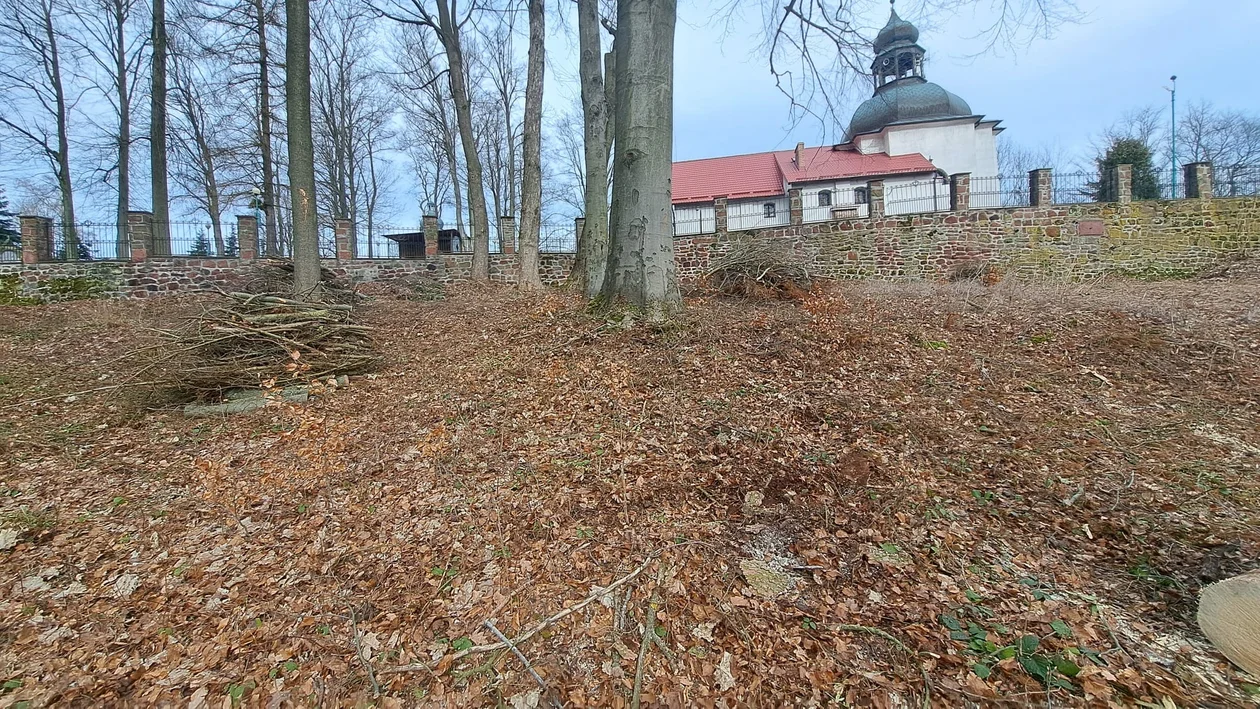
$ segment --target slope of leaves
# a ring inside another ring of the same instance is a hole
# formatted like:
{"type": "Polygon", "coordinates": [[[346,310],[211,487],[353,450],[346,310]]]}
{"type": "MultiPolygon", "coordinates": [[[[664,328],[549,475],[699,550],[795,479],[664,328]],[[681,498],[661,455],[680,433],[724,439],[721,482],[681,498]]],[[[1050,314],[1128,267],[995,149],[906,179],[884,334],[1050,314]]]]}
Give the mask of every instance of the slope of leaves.
{"type": "Polygon", "coordinates": [[[800,303],[693,299],[676,327],[623,329],[587,315],[565,295],[468,290],[436,303],[380,301],[366,311],[387,360],[379,371],[305,407],[279,406],[224,420],[193,420],[105,394],[23,401],[127,381],[127,359],[150,325],[177,317],[194,303],[77,303],[0,311],[0,524],[15,541],[0,557],[0,665],[5,703],[492,705],[528,701],[535,682],[513,654],[495,651],[451,661],[452,652],[493,641],[486,618],[510,637],[629,573],[654,552],[660,556],[631,587],[544,630],[520,647],[559,699],[572,706],[628,705],[649,597],[659,598],[655,623],[670,655],[648,648],[643,704],[814,705],[837,699],[864,704],[1030,704],[1160,703],[1242,704],[1251,682],[1210,651],[1192,624],[1199,585],[1257,565],[1260,282],[1248,279],[1164,284],[1110,283],[1090,286],[846,285],[822,288],[800,303]],[[785,594],[763,599],[748,582],[749,559],[786,569],[785,594]],[[390,672],[417,663],[433,671],[390,672]]]}

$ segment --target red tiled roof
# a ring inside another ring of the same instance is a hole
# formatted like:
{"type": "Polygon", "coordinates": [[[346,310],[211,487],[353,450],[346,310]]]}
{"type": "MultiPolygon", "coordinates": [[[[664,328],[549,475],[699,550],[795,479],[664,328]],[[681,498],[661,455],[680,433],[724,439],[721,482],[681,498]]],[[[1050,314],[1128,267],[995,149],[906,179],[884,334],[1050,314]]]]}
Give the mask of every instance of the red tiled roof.
{"type": "Polygon", "coordinates": [[[710,201],[715,197],[724,195],[734,198],[751,198],[783,194],[783,181],[776,164],[774,151],[754,154],[674,162],[672,172],[672,202],[679,203],[710,201]]]}
{"type": "Polygon", "coordinates": [[[803,149],[801,170],[795,165],[795,150],[788,150],[678,162],[673,163],[672,182],[672,201],[676,204],[711,201],[715,197],[724,195],[733,199],[783,195],[785,182],[793,183],[896,174],[931,172],[936,168],[921,154],[890,156],[884,153],[862,154],[855,151],[837,151],[828,146],[803,149]]]}

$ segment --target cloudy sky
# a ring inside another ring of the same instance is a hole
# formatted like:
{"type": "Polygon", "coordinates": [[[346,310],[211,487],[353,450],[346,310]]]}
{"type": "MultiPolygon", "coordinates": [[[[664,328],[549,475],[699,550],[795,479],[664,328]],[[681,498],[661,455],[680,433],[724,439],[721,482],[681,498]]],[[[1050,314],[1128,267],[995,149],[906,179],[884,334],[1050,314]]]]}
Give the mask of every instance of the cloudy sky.
{"type": "MultiPolygon", "coordinates": [[[[991,20],[984,0],[978,13],[967,12],[922,23],[911,0],[902,0],[898,8],[903,17],[921,26],[920,44],[928,51],[927,78],[964,98],[975,112],[1003,120],[1009,138],[1025,146],[1056,146],[1072,155],[1087,151],[1091,138],[1129,109],[1152,104],[1168,106],[1168,76],[1178,75],[1178,105],[1206,99],[1221,107],[1260,113],[1260,79],[1244,57],[1260,29],[1260,0],[1077,0],[1085,19],[1015,52],[1005,51],[974,57],[986,44],[975,35],[991,20]]],[[[762,19],[756,13],[735,23],[736,32],[722,40],[716,27],[724,17],[714,15],[721,0],[681,0],[676,40],[675,160],[793,147],[798,140],[813,144],[835,141],[841,127],[808,123],[791,127],[787,100],[775,88],[764,59],[756,51],[762,19]]],[[[872,0],[867,13],[867,24],[876,29],[888,19],[888,5],[872,0]]],[[[564,75],[568,70],[558,63],[554,73],[564,75]]],[[[847,115],[864,95],[852,99],[847,115]]]]}

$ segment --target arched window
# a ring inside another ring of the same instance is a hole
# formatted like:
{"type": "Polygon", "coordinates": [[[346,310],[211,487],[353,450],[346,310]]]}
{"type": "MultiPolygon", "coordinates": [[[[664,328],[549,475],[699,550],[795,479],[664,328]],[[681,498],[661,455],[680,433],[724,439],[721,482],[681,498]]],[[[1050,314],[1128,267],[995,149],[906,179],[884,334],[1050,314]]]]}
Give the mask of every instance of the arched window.
{"type": "Polygon", "coordinates": [[[821,207],[832,206],[832,194],[830,190],[821,190],[818,194],[818,205],[821,207]]]}
{"type": "Polygon", "coordinates": [[[767,219],[771,219],[775,218],[776,214],[776,205],[773,203],[765,203],[763,206],[763,217],[767,219]]]}

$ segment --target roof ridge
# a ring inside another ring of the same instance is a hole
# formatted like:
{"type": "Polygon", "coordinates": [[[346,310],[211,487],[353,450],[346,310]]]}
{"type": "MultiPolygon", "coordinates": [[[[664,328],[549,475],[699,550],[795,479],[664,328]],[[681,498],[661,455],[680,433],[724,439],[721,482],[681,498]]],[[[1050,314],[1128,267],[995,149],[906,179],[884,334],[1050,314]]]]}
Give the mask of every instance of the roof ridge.
{"type": "Polygon", "coordinates": [[[770,151],[761,151],[741,154],[717,156],[701,158],[696,158],[685,160],[675,160],[672,164],[679,164],[693,162],[697,162],[720,159],[742,157],[749,157],[761,155],[773,155],[781,151],[775,150],[770,151]]]}

